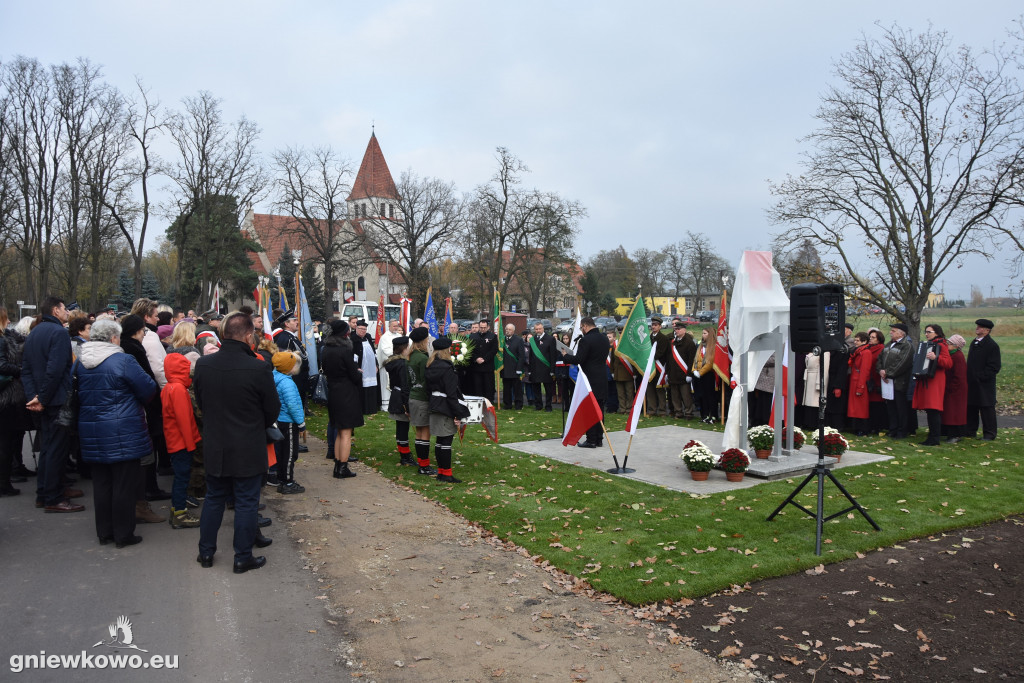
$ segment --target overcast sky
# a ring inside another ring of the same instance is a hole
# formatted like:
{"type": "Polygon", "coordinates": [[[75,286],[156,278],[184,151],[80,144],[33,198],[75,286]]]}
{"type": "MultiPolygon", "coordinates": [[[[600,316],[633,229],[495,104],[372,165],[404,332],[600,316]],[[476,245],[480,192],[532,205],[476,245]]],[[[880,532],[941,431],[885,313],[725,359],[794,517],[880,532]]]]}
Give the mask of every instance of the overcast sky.
{"type": "MultiPolygon", "coordinates": [[[[20,54],[51,64],[83,56],[103,66],[107,80],[128,92],[138,74],[168,108],[205,88],[220,98],[230,119],[243,114],[261,125],[263,154],[288,145],[329,145],[357,165],[375,123],[377,136],[395,178],[404,170],[452,181],[464,192],[487,180],[494,168],[494,148],[505,145],[531,168],[526,184],[581,201],[588,211],[577,246],[581,258],[615,246],[659,248],[692,230],[707,233],[721,244],[720,253],[736,264],[743,248],[768,248],[774,227],[767,222],[768,182],[798,171],[799,138],[813,130],[818,98],[830,81],[832,61],[851,49],[862,34],[877,35],[876,22],[923,30],[930,24],[950,32],[955,42],[983,48],[1002,41],[1024,5],[1010,1],[969,3],[940,1],[776,2],[505,2],[415,0],[384,2],[222,0],[42,2],[0,0],[0,60],[20,54]]],[[[969,299],[971,283],[1003,295],[1009,283],[1005,270],[979,261],[945,276],[946,296],[969,299]]]]}

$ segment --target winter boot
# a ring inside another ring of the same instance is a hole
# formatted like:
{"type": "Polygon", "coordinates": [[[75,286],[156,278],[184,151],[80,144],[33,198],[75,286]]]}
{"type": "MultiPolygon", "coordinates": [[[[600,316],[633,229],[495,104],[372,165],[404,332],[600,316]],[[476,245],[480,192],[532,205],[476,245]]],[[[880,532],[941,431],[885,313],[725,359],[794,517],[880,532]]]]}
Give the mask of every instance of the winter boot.
{"type": "Polygon", "coordinates": [[[172,509],[169,521],[170,526],[175,529],[190,528],[195,528],[199,526],[201,520],[191,515],[187,510],[176,510],[172,509]]]}
{"type": "Polygon", "coordinates": [[[167,520],[166,518],[161,516],[151,509],[148,501],[137,501],[135,514],[137,523],[161,523],[167,520]]]}
{"type": "Polygon", "coordinates": [[[349,467],[349,462],[336,462],[335,471],[333,475],[336,478],[349,478],[357,476],[349,467]]]}
{"type": "Polygon", "coordinates": [[[417,464],[409,452],[400,454],[400,460],[398,464],[401,466],[414,466],[417,464]]]}

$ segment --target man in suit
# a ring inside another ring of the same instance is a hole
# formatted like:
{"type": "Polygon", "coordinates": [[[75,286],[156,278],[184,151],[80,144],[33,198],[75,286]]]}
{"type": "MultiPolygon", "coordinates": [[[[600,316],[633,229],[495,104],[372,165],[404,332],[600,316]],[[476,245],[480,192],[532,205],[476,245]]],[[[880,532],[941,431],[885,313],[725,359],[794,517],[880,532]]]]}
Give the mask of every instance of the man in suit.
{"type": "Polygon", "coordinates": [[[976,438],[980,414],[982,429],[982,439],[987,440],[994,440],[997,432],[997,425],[995,408],[996,400],[996,376],[1001,368],[1001,356],[1000,347],[990,335],[994,323],[987,319],[977,319],[976,324],[976,339],[971,343],[967,363],[967,422],[964,435],[976,438]]]}
{"type": "Polygon", "coordinates": [[[554,371],[556,359],[556,344],[552,335],[546,335],[543,324],[537,322],[533,327],[533,335],[529,340],[530,351],[529,368],[530,380],[533,385],[534,405],[536,411],[544,409],[551,413],[554,388],[554,371]],[[542,388],[544,393],[542,402],[542,388]]]}
{"type": "Polygon", "coordinates": [[[688,331],[685,323],[678,319],[673,322],[673,336],[670,342],[667,366],[669,398],[669,409],[676,418],[693,419],[694,403],[690,381],[693,369],[693,363],[696,352],[696,345],[692,335],[688,331]]]}
{"type": "Polygon", "coordinates": [[[501,373],[503,388],[503,399],[505,407],[520,410],[523,406],[523,388],[521,378],[524,372],[526,364],[526,352],[525,345],[521,337],[517,335],[513,324],[506,324],[505,329],[506,343],[503,358],[503,365],[501,373]]]}
{"type": "MultiPolygon", "coordinates": [[[[576,354],[563,354],[566,363],[579,365],[580,371],[585,374],[600,408],[603,412],[608,389],[607,374],[607,359],[610,347],[607,337],[597,329],[593,318],[588,317],[581,319],[581,328],[584,333],[578,345],[576,354]]],[[[603,444],[603,427],[601,421],[586,431],[586,440],[577,446],[585,448],[597,448],[603,444]]]]}
{"type": "MultiPolygon", "coordinates": [[[[234,524],[234,573],[241,573],[264,566],[266,557],[254,557],[251,551],[257,536],[257,516],[262,478],[267,470],[267,446],[266,429],[274,424],[279,414],[280,404],[270,366],[256,357],[249,343],[254,327],[250,316],[235,311],[222,322],[222,346],[218,353],[202,357],[196,363],[193,384],[197,404],[203,414],[203,438],[207,493],[200,520],[199,563],[204,567],[211,567],[227,498],[233,495],[235,503],[234,524]]],[[[260,543],[260,547],[270,544],[268,539],[260,543]]]]}
{"type": "Polygon", "coordinates": [[[479,322],[479,331],[470,337],[474,342],[470,374],[474,395],[484,397],[493,402],[495,398],[495,367],[494,360],[498,351],[498,344],[496,335],[489,330],[490,321],[482,318],[479,322]]]}
{"type": "MultiPolygon", "coordinates": [[[[651,415],[669,415],[670,411],[666,396],[665,387],[658,387],[658,380],[664,370],[670,349],[671,339],[661,332],[663,320],[659,317],[652,317],[650,336],[655,358],[655,375],[648,384],[646,397],[647,403],[647,412],[651,415]]],[[[692,415],[692,398],[689,409],[692,415]]]]}

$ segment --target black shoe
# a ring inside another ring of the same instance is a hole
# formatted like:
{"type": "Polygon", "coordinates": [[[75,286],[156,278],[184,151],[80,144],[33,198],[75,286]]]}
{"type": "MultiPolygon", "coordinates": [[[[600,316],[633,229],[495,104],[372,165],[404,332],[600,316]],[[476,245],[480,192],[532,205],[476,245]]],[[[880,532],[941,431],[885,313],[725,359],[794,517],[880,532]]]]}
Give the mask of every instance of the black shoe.
{"type": "Polygon", "coordinates": [[[935,441],[928,439],[924,440],[926,441],[920,442],[920,445],[929,446],[936,446],[941,445],[939,441],[935,441]]]}
{"type": "Polygon", "coordinates": [[[297,494],[305,492],[305,488],[295,482],[292,482],[287,484],[280,484],[277,488],[277,492],[281,494],[297,494]]]}
{"type": "Polygon", "coordinates": [[[429,466],[420,466],[418,469],[418,474],[428,476],[433,476],[437,474],[437,470],[429,466]]]}
{"type": "Polygon", "coordinates": [[[274,474],[269,474],[265,486],[270,486],[277,487],[280,483],[279,479],[276,473],[274,474]]]}
{"type": "Polygon", "coordinates": [[[348,462],[341,462],[336,466],[336,470],[334,476],[336,478],[351,478],[357,476],[355,472],[352,472],[349,466],[348,462]]]}
{"type": "Polygon", "coordinates": [[[399,466],[415,466],[416,462],[410,455],[406,454],[400,456],[399,466]]]}
{"type": "Polygon", "coordinates": [[[11,496],[19,495],[21,491],[18,489],[10,485],[4,485],[0,487],[0,497],[11,496]]]}
{"type": "Polygon", "coordinates": [[[141,536],[134,535],[122,541],[115,541],[115,547],[119,549],[140,543],[143,540],[141,536]]]}
{"type": "Polygon", "coordinates": [[[211,568],[213,565],[213,555],[201,555],[201,554],[197,556],[196,561],[201,564],[202,568],[211,568]]]}
{"type": "Polygon", "coordinates": [[[12,474],[19,476],[29,477],[36,476],[36,472],[27,468],[22,464],[17,466],[14,470],[12,474]]]}
{"type": "Polygon", "coordinates": [[[160,489],[157,489],[153,491],[147,491],[145,495],[145,499],[150,502],[160,501],[165,500],[169,500],[171,497],[170,493],[160,489]]]}
{"type": "Polygon", "coordinates": [[[253,556],[249,560],[241,562],[235,562],[233,568],[233,572],[237,574],[245,573],[250,570],[258,569],[262,567],[266,564],[266,558],[263,556],[253,556]]]}
{"type": "Polygon", "coordinates": [[[258,527],[261,528],[269,526],[272,524],[272,518],[264,517],[258,514],[258,527]]]}
{"type": "Polygon", "coordinates": [[[451,475],[446,475],[438,474],[436,478],[439,481],[447,483],[461,483],[462,480],[458,479],[451,475]]]}
{"type": "Polygon", "coordinates": [[[354,455],[350,455],[348,462],[350,463],[355,462],[359,462],[359,460],[358,456],[354,455]]]}
{"type": "Polygon", "coordinates": [[[992,436],[984,436],[982,439],[982,440],[987,441],[994,441],[996,437],[992,436]]]}
{"type": "Polygon", "coordinates": [[[585,442],[577,444],[577,447],[593,449],[599,447],[596,443],[585,441],[585,442]]]}
{"type": "Polygon", "coordinates": [[[254,540],[254,545],[259,548],[264,548],[272,544],[273,539],[264,536],[258,532],[254,540]]]}
{"type": "Polygon", "coordinates": [[[309,449],[307,445],[303,444],[299,444],[298,449],[298,453],[307,453],[309,449]]]}
{"type": "Polygon", "coordinates": [[[98,537],[98,541],[101,546],[111,544],[115,539],[111,536],[104,536],[102,537],[98,537]]]}

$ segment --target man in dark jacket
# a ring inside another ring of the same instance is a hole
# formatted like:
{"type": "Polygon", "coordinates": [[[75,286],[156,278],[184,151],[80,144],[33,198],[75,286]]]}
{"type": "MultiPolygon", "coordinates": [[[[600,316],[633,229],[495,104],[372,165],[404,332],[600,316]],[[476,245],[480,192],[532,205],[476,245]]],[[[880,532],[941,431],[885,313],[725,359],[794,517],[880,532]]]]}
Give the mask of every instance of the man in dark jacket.
{"type": "MultiPolygon", "coordinates": [[[[650,337],[655,357],[655,373],[648,385],[646,395],[647,404],[646,409],[648,414],[653,415],[663,414],[667,416],[671,413],[670,407],[666,399],[666,389],[657,385],[662,372],[665,372],[671,345],[671,339],[661,332],[663,322],[660,317],[652,317],[650,337]]],[[[692,397],[690,403],[690,412],[692,416],[692,397]]]]}
{"type": "Polygon", "coordinates": [[[556,347],[553,335],[545,335],[543,323],[536,323],[533,327],[533,335],[530,339],[529,370],[530,380],[533,387],[534,405],[536,410],[540,411],[542,407],[548,412],[552,411],[552,401],[554,390],[553,374],[556,360],[556,347]],[[542,387],[544,394],[542,405],[542,387]]]}
{"type": "Polygon", "coordinates": [[[506,343],[503,358],[503,366],[501,371],[504,406],[508,408],[523,409],[523,388],[521,379],[526,366],[526,354],[525,345],[521,337],[515,333],[515,325],[509,324],[505,326],[506,343]]]}
{"type": "MultiPolygon", "coordinates": [[[[908,327],[902,323],[894,323],[891,328],[890,333],[892,341],[880,354],[877,365],[881,379],[891,381],[893,386],[893,398],[885,400],[889,419],[889,436],[900,440],[908,435],[912,402],[907,396],[911,378],[914,349],[907,337],[908,327]]],[[[827,405],[831,404],[833,397],[829,396],[827,405]]],[[[832,356],[832,363],[836,363],[836,356],[832,356]]]]}
{"type": "Polygon", "coordinates": [[[696,353],[696,345],[693,337],[687,330],[686,324],[678,319],[673,322],[673,336],[670,342],[666,360],[669,397],[669,408],[674,417],[679,418],[692,419],[694,408],[693,392],[688,379],[692,376],[694,360],[696,353]]]}
{"type": "MultiPolygon", "coordinates": [[[[566,363],[579,365],[580,371],[585,374],[600,408],[603,412],[608,389],[607,374],[607,361],[610,345],[606,335],[597,329],[593,318],[588,317],[581,319],[581,328],[584,333],[578,345],[576,354],[563,354],[566,363]]],[[[603,444],[603,424],[599,422],[586,431],[586,441],[578,446],[586,448],[597,448],[603,444]]]]}
{"type": "Polygon", "coordinates": [[[494,360],[498,351],[497,335],[489,331],[489,320],[483,318],[479,323],[479,332],[471,335],[474,345],[470,366],[470,374],[474,395],[483,397],[493,402],[495,398],[495,367],[494,360]]]}
{"type": "Polygon", "coordinates": [[[266,558],[251,555],[257,532],[257,513],[262,477],[267,471],[267,451],[266,428],[274,424],[280,411],[280,404],[270,368],[254,354],[249,343],[254,327],[250,317],[241,313],[232,313],[222,322],[222,347],[218,353],[202,357],[197,361],[193,383],[197,403],[203,414],[203,436],[207,494],[200,521],[199,562],[205,567],[211,567],[226,500],[232,493],[235,502],[234,545],[234,572],[239,573],[264,566],[266,558]]]}
{"type": "Polygon", "coordinates": [[[976,324],[976,339],[970,344],[970,352],[967,359],[967,423],[965,429],[965,436],[976,437],[980,414],[982,429],[982,439],[987,440],[994,440],[997,432],[997,425],[995,408],[996,400],[996,376],[1001,368],[1001,357],[1000,346],[989,336],[994,325],[992,321],[987,319],[977,319],[976,324]]]}
{"type": "Polygon", "coordinates": [[[68,499],[83,496],[82,492],[76,489],[66,489],[61,483],[70,446],[70,437],[68,432],[54,423],[71,387],[70,372],[72,357],[68,334],[64,327],[68,315],[63,299],[51,296],[45,299],[40,307],[41,321],[32,331],[24,345],[22,363],[22,378],[28,410],[38,414],[40,421],[39,435],[40,452],[37,474],[36,507],[45,507],[45,512],[79,512],[85,510],[84,506],[72,503],[68,499]]]}

